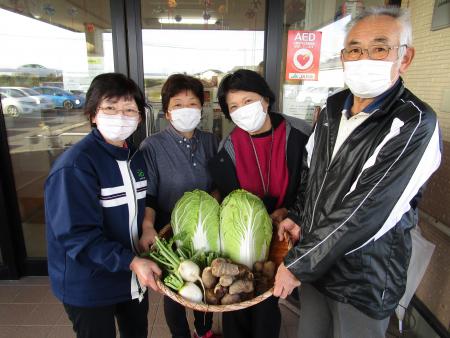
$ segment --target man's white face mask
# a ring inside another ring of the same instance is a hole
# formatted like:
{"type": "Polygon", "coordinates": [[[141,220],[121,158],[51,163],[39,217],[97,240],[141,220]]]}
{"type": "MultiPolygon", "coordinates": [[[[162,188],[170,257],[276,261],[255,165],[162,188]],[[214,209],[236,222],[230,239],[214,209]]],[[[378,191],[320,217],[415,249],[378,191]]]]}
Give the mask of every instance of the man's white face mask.
{"type": "Polygon", "coordinates": [[[392,86],[391,73],[392,67],[395,66],[393,61],[366,60],[359,60],[355,61],[344,61],[344,80],[352,93],[356,96],[362,98],[372,98],[381,94],[387,90],[392,86]]]}

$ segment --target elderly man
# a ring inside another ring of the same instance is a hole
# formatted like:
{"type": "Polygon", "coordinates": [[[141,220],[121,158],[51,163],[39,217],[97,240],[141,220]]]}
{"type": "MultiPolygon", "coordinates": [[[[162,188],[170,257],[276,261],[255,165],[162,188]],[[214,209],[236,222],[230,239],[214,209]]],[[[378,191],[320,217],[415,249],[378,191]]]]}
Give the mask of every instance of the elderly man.
{"type": "Polygon", "coordinates": [[[307,144],[307,155],[296,205],[279,227],[279,237],[287,232],[296,244],[277,271],[274,294],[285,298],[301,282],[299,338],[315,337],[385,337],[389,317],[394,311],[405,289],[407,270],[411,252],[410,230],[417,224],[418,217],[417,204],[425,182],[439,166],[441,157],[438,121],[432,109],[406,89],[400,77],[409,68],[414,56],[412,45],[411,27],[407,13],[397,8],[372,8],[364,12],[350,24],[341,55],[344,69],[344,79],[349,88],[330,97],[320,114],[314,131],[307,144]]]}

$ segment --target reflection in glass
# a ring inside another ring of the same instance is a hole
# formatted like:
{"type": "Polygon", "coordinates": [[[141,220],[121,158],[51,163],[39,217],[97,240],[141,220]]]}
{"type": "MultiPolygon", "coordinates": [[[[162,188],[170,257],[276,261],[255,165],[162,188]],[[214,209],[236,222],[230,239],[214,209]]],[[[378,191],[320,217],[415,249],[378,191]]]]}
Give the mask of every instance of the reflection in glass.
{"type": "Polygon", "coordinates": [[[85,2],[53,1],[36,1],[0,1],[0,38],[4,47],[0,61],[0,93],[10,149],[26,247],[28,257],[46,257],[43,196],[43,185],[52,164],[60,154],[90,131],[90,125],[83,113],[86,91],[93,77],[100,73],[113,71],[112,42],[109,1],[103,0],[85,2]]]}
{"type": "Polygon", "coordinates": [[[217,101],[217,87],[224,75],[228,72],[241,68],[245,68],[260,71],[264,55],[265,1],[224,1],[219,0],[212,2],[178,2],[176,7],[171,7],[158,1],[142,1],[143,46],[145,89],[147,98],[153,107],[155,125],[154,132],[163,129],[167,123],[161,110],[161,102],[160,93],[162,85],[169,75],[176,73],[185,73],[195,76],[203,82],[205,89],[205,101],[200,128],[204,130],[213,131],[221,138],[229,132],[234,125],[223,118],[217,101]]]}
{"type": "Polygon", "coordinates": [[[287,36],[290,30],[297,30],[318,31],[322,32],[322,39],[320,49],[320,58],[318,81],[298,80],[286,80],[283,71],[281,76],[282,90],[282,110],[284,114],[291,115],[312,123],[329,95],[344,88],[342,65],[340,59],[340,52],[343,47],[347,24],[353,16],[358,15],[365,6],[383,5],[385,2],[375,0],[367,1],[312,0],[299,1],[285,1],[284,42],[283,49],[284,53],[282,69],[286,67],[287,36]]]}

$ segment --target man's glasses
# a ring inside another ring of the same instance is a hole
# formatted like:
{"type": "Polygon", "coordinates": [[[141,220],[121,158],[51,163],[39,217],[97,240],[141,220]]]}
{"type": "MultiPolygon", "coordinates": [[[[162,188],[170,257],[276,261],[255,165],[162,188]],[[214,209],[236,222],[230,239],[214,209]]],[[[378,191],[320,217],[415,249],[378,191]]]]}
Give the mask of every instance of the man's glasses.
{"type": "Polygon", "coordinates": [[[99,110],[108,115],[118,115],[120,111],[122,114],[129,117],[133,117],[139,115],[139,111],[135,109],[131,108],[117,109],[116,107],[110,106],[105,106],[103,107],[99,107],[99,110]]]}
{"type": "Polygon", "coordinates": [[[407,47],[407,44],[397,46],[379,45],[370,46],[367,48],[355,47],[345,48],[340,51],[345,61],[356,61],[360,59],[364,52],[367,52],[369,59],[376,60],[383,60],[387,58],[391,50],[395,49],[399,49],[403,47],[407,47]]]}

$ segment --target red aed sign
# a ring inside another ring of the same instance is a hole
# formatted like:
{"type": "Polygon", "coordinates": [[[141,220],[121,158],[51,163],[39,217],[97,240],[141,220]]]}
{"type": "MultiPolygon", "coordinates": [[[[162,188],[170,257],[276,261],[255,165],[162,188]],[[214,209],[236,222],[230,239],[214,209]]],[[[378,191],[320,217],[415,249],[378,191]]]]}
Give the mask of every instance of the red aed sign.
{"type": "Polygon", "coordinates": [[[321,40],[322,32],[318,31],[311,31],[289,30],[288,35],[287,55],[286,64],[286,80],[308,80],[317,81],[318,79],[321,40]]]}

